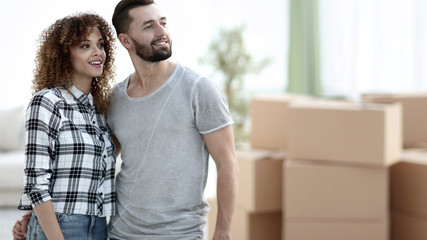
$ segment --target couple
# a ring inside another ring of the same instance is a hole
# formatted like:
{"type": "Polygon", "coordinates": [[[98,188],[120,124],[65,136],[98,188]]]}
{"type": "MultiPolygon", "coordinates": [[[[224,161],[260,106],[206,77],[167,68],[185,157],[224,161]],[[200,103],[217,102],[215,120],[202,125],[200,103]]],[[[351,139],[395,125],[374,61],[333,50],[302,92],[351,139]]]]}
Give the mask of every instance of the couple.
{"type": "Polygon", "coordinates": [[[205,239],[206,214],[209,208],[203,197],[208,171],[208,157],[210,153],[216,164],[218,175],[217,189],[218,213],[214,239],[231,239],[231,222],[236,200],[237,184],[237,169],[231,119],[225,99],[218,87],[206,78],[181,65],[167,60],[171,55],[171,41],[166,18],[152,0],[122,0],[116,6],[113,17],[113,22],[119,41],[128,51],[136,71],[114,88],[111,95],[109,82],[113,79],[114,41],[112,31],[104,19],[95,14],[80,14],[60,19],[43,33],[37,57],[34,81],[35,93],[28,106],[26,116],[26,127],[27,137],[26,150],[25,185],[19,208],[29,211],[13,226],[14,239],[107,239],[107,230],[109,239],[205,239]],[[121,152],[123,163],[115,183],[115,157],[121,152]],[[111,216],[108,226],[106,216],[111,216]]]}

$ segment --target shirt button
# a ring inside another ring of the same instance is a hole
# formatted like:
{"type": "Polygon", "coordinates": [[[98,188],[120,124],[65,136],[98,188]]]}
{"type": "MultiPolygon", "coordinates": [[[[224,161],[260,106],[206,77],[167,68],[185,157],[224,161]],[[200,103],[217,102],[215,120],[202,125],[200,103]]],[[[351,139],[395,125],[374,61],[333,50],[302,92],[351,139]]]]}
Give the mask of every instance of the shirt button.
{"type": "Polygon", "coordinates": [[[93,121],[93,125],[94,124],[97,122],[93,121]]]}
{"type": "Polygon", "coordinates": [[[103,155],[104,160],[107,156],[105,155],[103,155]]]}

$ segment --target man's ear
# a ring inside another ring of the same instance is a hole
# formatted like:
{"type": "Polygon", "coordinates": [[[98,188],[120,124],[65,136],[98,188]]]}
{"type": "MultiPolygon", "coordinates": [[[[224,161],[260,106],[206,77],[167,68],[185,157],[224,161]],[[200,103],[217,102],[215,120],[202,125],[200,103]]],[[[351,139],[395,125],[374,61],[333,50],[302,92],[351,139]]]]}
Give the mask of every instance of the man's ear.
{"type": "Polygon", "coordinates": [[[129,50],[131,47],[130,39],[128,35],[123,33],[120,33],[118,37],[119,40],[124,47],[129,50]]]}

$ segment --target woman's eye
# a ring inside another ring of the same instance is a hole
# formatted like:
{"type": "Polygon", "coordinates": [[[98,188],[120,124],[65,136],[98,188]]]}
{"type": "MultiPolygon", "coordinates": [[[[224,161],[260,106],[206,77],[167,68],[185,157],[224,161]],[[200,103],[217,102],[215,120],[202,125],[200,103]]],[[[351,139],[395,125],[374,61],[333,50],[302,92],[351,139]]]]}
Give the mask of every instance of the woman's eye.
{"type": "Polygon", "coordinates": [[[90,45],[84,44],[86,45],[82,45],[81,48],[85,49],[90,47],[88,46],[90,45]]]}

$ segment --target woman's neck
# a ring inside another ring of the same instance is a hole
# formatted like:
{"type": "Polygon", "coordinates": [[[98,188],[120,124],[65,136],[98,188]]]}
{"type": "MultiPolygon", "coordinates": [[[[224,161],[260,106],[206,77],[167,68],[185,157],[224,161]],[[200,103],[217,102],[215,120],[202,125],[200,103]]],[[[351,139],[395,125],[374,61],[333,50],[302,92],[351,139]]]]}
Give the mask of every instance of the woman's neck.
{"type": "Polygon", "coordinates": [[[82,92],[87,95],[89,95],[91,89],[92,81],[93,80],[87,81],[89,80],[73,79],[72,82],[74,86],[82,92]]]}

